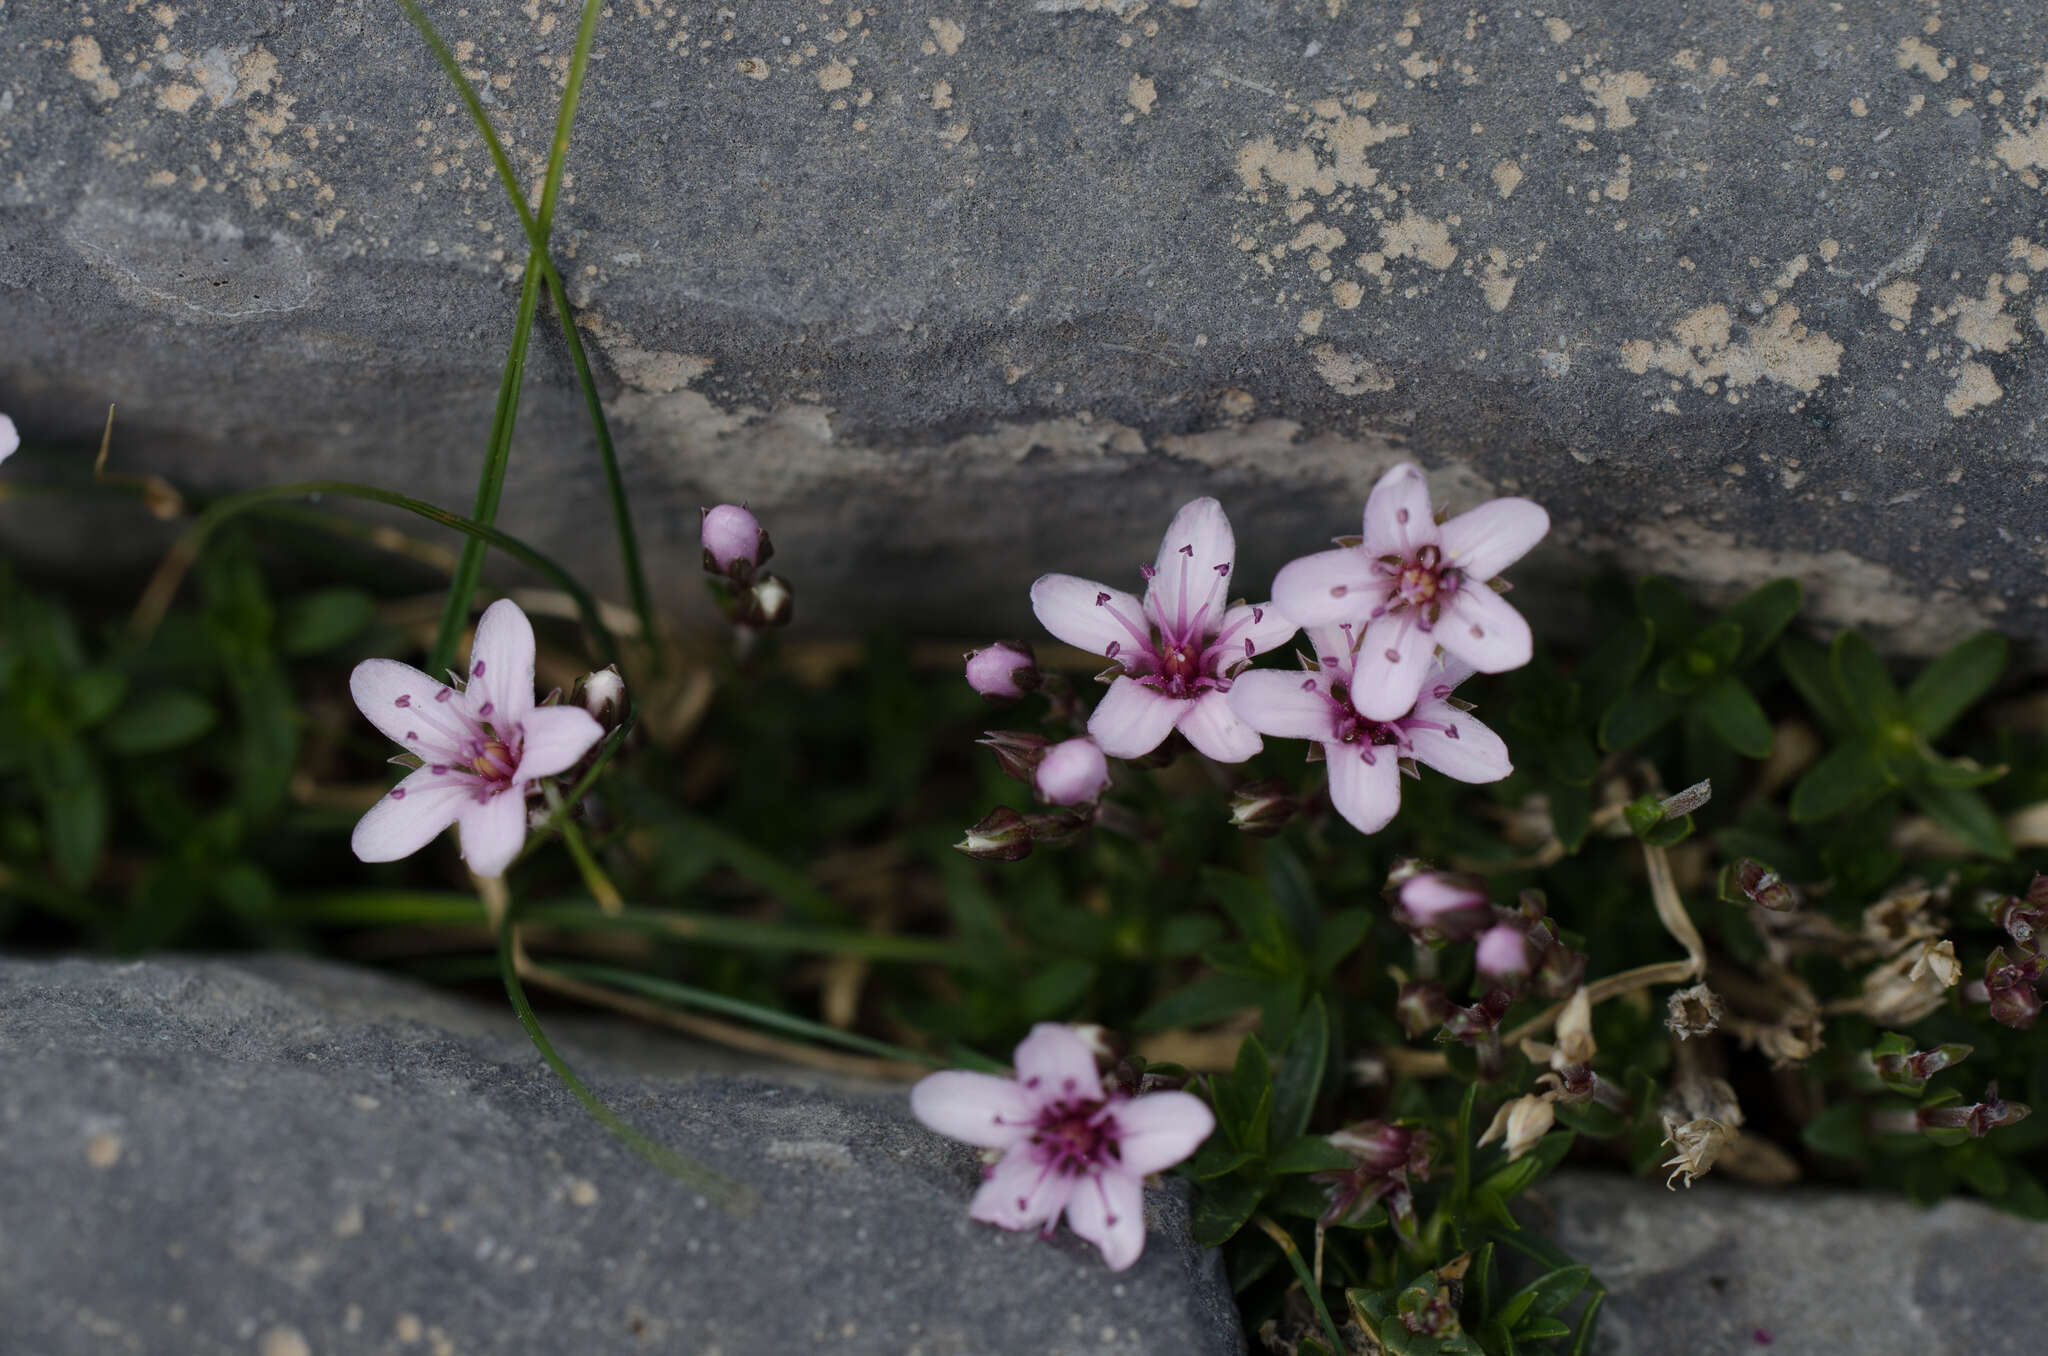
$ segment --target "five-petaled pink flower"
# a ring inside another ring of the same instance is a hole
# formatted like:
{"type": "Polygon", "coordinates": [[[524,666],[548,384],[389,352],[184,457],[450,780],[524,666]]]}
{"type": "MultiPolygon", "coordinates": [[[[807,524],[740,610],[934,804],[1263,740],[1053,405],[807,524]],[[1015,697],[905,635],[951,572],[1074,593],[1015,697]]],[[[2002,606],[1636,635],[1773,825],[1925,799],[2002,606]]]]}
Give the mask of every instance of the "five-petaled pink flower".
{"type": "Polygon", "coordinates": [[[966,1071],[948,1071],[927,1076],[911,1090],[912,1110],[925,1125],[944,1135],[1002,1154],[969,1204],[972,1218],[1013,1230],[1039,1229],[1049,1236],[1063,1212],[1074,1233],[1098,1247],[1111,1270],[1122,1271],[1138,1259],[1144,1244],[1143,1181],[1190,1156],[1215,1127],[1213,1113],[1197,1096],[1168,1090],[1133,1097],[1107,1089],[1090,1046],[1069,1026],[1042,1022],[1016,1047],[1014,1079],[966,1071]]]}
{"type": "Polygon", "coordinates": [[[527,797],[537,781],[569,770],[602,737],[603,727],[580,706],[535,706],[535,637],[526,615],[508,599],[488,607],[476,627],[466,684],[451,687],[404,663],[387,659],[364,660],[351,674],[350,691],[363,715],[422,764],[366,813],[354,830],[351,847],[362,861],[393,861],[419,850],[451,823],[458,823],[463,856],[477,876],[500,876],[520,851],[527,831],[527,797]]]}
{"type": "Polygon", "coordinates": [[[1233,714],[1224,696],[1238,671],[1255,655],[1282,645],[1298,628],[1270,604],[1228,606],[1235,540],[1225,512],[1214,498],[1199,498],[1184,506],[1170,524],[1154,565],[1143,570],[1148,583],[1144,600],[1096,582],[1062,574],[1043,575],[1030,590],[1034,611],[1047,630],[1070,645],[1108,657],[1122,670],[1090,718],[1087,730],[1109,756],[1129,759],[1152,752],[1176,728],[1202,753],[1222,763],[1243,762],[1263,747],[1259,735],[1233,714]]]}
{"type": "Polygon", "coordinates": [[[1324,747],[1332,804],[1361,833],[1372,834],[1385,826],[1399,809],[1401,760],[1410,758],[1465,783],[1486,783],[1506,777],[1513,770],[1504,741],[1452,699],[1451,692],[1473,669],[1453,658],[1430,672],[1423,690],[1398,717],[1385,721],[1366,716],[1356,705],[1364,667],[1349,639],[1353,627],[1311,627],[1307,633],[1318,654],[1316,671],[1260,670],[1240,675],[1228,698],[1237,714],[1256,730],[1278,737],[1315,740],[1324,747]]]}
{"type": "Polygon", "coordinates": [[[1390,721],[1407,711],[1424,685],[1437,645],[1478,672],[1501,672],[1521,666],[1531,658],[1532,640],[1528,623],[1488,583],[1541,540],[1550,523],[1546,510],[1522,498],[1493,499],[1439,525],[1434,519],[1422,471],[1405,462],[1386,473],[1371,491],[1364,513],[1362,544],[1305,556],[1286,565],[1274,579],[1275,603],[1304,629],[1346,622],[1362,628],[1353,700],[1362,715],[1390,721]]]}

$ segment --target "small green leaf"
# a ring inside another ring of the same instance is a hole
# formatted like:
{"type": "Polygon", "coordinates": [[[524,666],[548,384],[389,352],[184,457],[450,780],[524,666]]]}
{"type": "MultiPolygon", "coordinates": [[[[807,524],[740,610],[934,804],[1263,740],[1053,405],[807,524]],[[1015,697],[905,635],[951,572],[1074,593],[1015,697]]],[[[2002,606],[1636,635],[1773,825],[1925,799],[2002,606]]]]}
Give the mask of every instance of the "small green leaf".
{"type": "Polygon", "coordinates": [[[1732,664],[1735,669],[1745,668],[1763,655],[1777,639],[1797,612],[1801,602],[1801,585],[1795,580],[1787,578],[1765,584],[1738,601],[1721,614],[1720,622],[1734,624],[1741,633],[1741,647],[1732,664]]]}
{"type": "Polygon", "coordinates": [[[1763,710],[1741,680],[1731,673],[1723,676],[1704,690],[1696,701],[1695,708],[1718,737],[1745,757],[1761,760],[1769,755],[1773,742],[1772,728],[1763,710]]]}
{"type": "Polygon", "coordinates": [[[1239,973],[1222,973],[1205,976],[1182,989],[1159,1000],[1139,1014],[1133,1023],[1137,1030],[1151,1031],[1208,1025],[1247,1009],[1265,1005],[1273,988],[1272,980],[1264,976],[1239,973]]]}
{"type": "Polygon", "coordinates": [[[1223,1136],[1211,1135],[1181,1170],[1197,1181],[1206,1181],[1226,1176],[1258,1161],[1257,1155],[1232,1147],[1223,1136]]]}
{"type": "MultiPolygon", "coordinates": [[[[1589,1283],[1591,1276],[1590,1268],[1583,1265],[1575,1265],[1554,1270],[1531,1282],[1509,1300],[1510,1305],[1526,1294],[1532,1301],[1527,1311],[1542,1315],[1554,1314],[1571,1302],[1589,1283]]],[[[1510,1327],[1519,1326],[1510,1321],[1510,1327]]]]}
{"type": "Polygon", "coordinates": [[[1909,788],[1908,796],[1936,823],[1965,842],[1975,853],[2001,861],[2011,860],[2013,849],[1995,812],[1979,791],[1958,787],[1947,787],[1923,784],[1909,788]]]}
{"type": "Polygon", "coordinates": [[[1019,1009],[1024,1019],[1034,1021],[1049,1020],[1065,1015],[1095,987],[1099,968],[1092,962],[1076,957],[1064,957],[1032,975],[1018,990],[1019,1009]]]}
{"type": "Polygon", "coordinates": [[[2003,764],[1986,767],[1969,758],[1945,758],[1928,748],[1922,748],[1919,770],[1927,783],[1939,787],[1979,787],[1999,781],[2010,769],[2003,764]]]}
{"type": "Polygon", "coordinates": [[[1856,809],[1884,793],[1892,784],[1870,744],[1857,741],[1834,749],[1805,773],[1795,787],[1790,802],[1791,818],[1796,822],[1814,822],[1856,809]]]}
{"type": "Polygon", "coordinates": [[[1339,964],[1368,936],[1376,918],[1372,910],[1364,908],[1349,908],[1332,915],[1320,928],[1315,944],[1314,961],[1317,978],[1326,980],[1339,964]]]}
{"type": "Polygon", "coordinates": [[[162,752],[183,747],[207,733],[218,719],[214,706],[199,695],[180,689],[164,689],[149,693],[120,711],[101,731],[100,738],[107,749],[120,757],[162,752]]]}
{"type": "Polygon", "coordinates": [[[1867,1144],[1864,1112],[1860,1104],[1851,1101],[1838,1103],[1825,1109],[1803,1128],[1802,1141],[1817,1153],[1839,1159],[1859,1159],[1865,1154],[1867,1144]]]}
{"type": "Polygon", "coordinates": [[[1649,624],[1639,618],[1631,618],[1612,629],[1588,658],[1584,668],[1583,708],[1590,716],[1601,717],[1635,681],[1653,650],[1654,640],[1649,624]]]}
{"type": "Polygon", "coordinates": [[[1930,663],[1909,686],[1905,699],[1907,716],[1920,733],[1929,738],[1937,737],[1991,688],[2006,664],[2008,646],[2004,635],[1987,630],[1968,638],[1930,663]]]}
{"type": "Polygon", "coordinates": [[[1780,666],[1824,727],[1839,737],[1861,727],[1852,716],[1834,677],[1827,651],[1802,634],[1787,634],[1780,641],[1777,652],[1780,666]]]}
{"type": "Polygon", "coordinates": [[[1570,1325],[1554,1317],[1543,1316],[1528,1318],[1516,1329],[1514,1335],[1519,1342],[1553,1340],[1570,1336],[1572,1332],[1570,1325]]]}
{"type": "Polygon", "coordinates": [[[354,588],[330,588],[309,593],[294,599],[282,609],[277,625],[277,645],[282,652],[292,657],[305,657],[331,650],[358,635],[375,620],[375,604],[368,593],[354,588]]]}
{"type": "Polygon", "coordinates": [[[1639,614],[1651,624],[1657,646],[1666,654],[1677,653],[1694,629],[1694,617],[1690,603],[1676,582],[1661,576],[1649,576],[1640,580],[1636,587],[1636,603],[1639,614]]]}
{"type": "Polygon", "coordinates": [[[1256,1211],[1265,1194],[1267,1183],[1259,1179],[1239,1176],[1227,1178],[1203,1187],[1198,1194],[1192,1213],[1192,1232],[1196,1242],[1205,1247],[1219,1246],[1237,1233],[1256,1211]]]}
{"type": "Polygon", "coordinates": [[[1227,1076],[1212,1078],[1213,1100],[1219,1126],[1232,1144],[1257,1156],[1263,1156],[1269,1144],[1270,1113],[1273,1095],[1270,1062],[1257,1036],[1247,1036],[1241,1044],[1233,1071],[1227,1076]]]}
{"type": "Polygon", "coordinates": [[[1649,684],[1639,684],[1618,699],[1608,710],[1600,725],[1599,735],[1601,746],[1608,751],[1617,751],[1631,747],[1647,738],[1675,718],[1682,708],[1678,697],[1649,684]]]}
{"type": "Polygon", "coordinates": [[[1875,729],[1900,718],[1904,712],[1903,700],[1868,639],[1853,629],[1838,636],[1831,650],[1830,665],[1851,717],[1867,729],[1875,729]]]}
{"type": "Polygon", "coordinates": [[[1285,1145],[1267,1159],[1267,1170],[1276,1175],[1347,1171],[1357,1166],[1351,1156],[1322,1136],[1303,1136],[1285,1145]]]}
{"type": "Polygon", "coordinates": [[[1272,1139],[1283,1143],[1295,1140],[1305,1132],[1324,1076],[1330,1050],[1330,1025],[1323,997],[1319,994],[1311,998],[1302,1013],[1293,1038],[1273,1073],[1272,1139]]]}
{"type": "Polygon", "coordinates": [[[43,808],[45,836],[59,879],[72,888],[84,887],[96,873],[110,818],[109,791],[99,769],[79,741],[73,740],[39,751],[34,770],[43,808]]]}
{"type": "Polygon", "coordinates": [[[114,712],[126,690],[128,682],[126,675],[116,670],[105,668],[91,668],[78,673],[69,680],[65,693],[68,712],[74,728],[89,729],[104,720],[114,712]]]}

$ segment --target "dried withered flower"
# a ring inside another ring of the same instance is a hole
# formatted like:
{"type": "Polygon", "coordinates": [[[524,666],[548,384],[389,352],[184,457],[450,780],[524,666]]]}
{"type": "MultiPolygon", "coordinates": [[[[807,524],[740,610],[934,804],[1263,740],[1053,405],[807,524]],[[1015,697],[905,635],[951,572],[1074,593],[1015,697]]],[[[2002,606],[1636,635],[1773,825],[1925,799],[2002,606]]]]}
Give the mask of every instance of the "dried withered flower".
{"type": "Polygon", "coordinates": [[[1721,998],[1702,982],[1687,988],[1674,991],[1668,1001],[1667,1028],[1683,1040],[1710,1034],[1718,1028],[1725,1013],[1725,1006],[1721,998]]]}
{"type": "Polygon", "coordinates": [[[1908,1026],[1926,1017],[1943,1005],[1945,992],[1959,980],[1961,973],[1952,942],[1923,940],[1916,946],[1909,946],[1866,975],[1860,1000],[1861,1010],[1874,1021],[1887,1026],[1908,1026]]]}
{"type": "Polygon", "coordinates": [[[1660,1109],[1667,1140],[1676,1153],[1662,1165],[1672,1170],[1666,1186],[1671,1188],[1682,1175],[1687,1187],[1710,1170],[1721,1151],[1731,1142],[1745,1119],[1732,1089],[1724,1080],[1685,1069],[1660,1109]]]}
{"type": "Polygon", "coordinates": [[[1549,1096],[1530,1093],[1502,1105],[1476,1143],[1481,1147],[1505,1136],[1504,1146],[1510,1161],[1518,1159],[1535,1146],[1552,1127],[1555,1115],[1549,1096]]]}

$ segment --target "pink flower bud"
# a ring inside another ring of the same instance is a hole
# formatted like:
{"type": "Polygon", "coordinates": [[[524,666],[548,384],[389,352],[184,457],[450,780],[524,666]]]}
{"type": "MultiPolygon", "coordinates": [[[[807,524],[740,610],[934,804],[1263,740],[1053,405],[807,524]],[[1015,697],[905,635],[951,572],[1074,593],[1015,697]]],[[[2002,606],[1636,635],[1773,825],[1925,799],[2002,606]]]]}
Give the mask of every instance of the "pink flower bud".
{"type": "Polygon", "coordinates": [[[1088,803],[1097,799],[1110,782],[1107,761],[1102,749],[1091,739],[1082,737],[1061,742],[1047,750],[1035,773],[1035,787],[1040,797],[1052,805],[1075,805],[1088,803]]]}
{"type": "Polygon", "coordinates": [[[999,643],[971,652],[966,656],[965,673],[969,685],[984,697],[996,701],[1015,700],[1038,686],[1040,679],[1030,647],[1004,642],[999,643]]]}
{"type": "Polygon", "coordinates": [[[1407,877],[1398,884],[1396,920],[1421,939],[1432,938],[1462,940],[1475,936],[1492,920],[1492,910],[1482,881],[1472,876],[1423,870],[1407,877]]]}
{"type": "Polygon", "coordinates": [[[1300,811],[1300,804],[1291,794],[1291,786],[1282,778],[1267,778],[1241,784],[1232,793],[1230,804],[1230,820],[1233,826],[1254,836],[1268,837],[1278,834],[1300,811]]]}
{"type": "Polygon", "coordinates": [[[1506,980],[1526,976],[1530,967],[1527,940],[1522,929],[1512,924],[1500,924],[1490,929],[1479,939],[1476,956],[1476,968],[1481,975],[1493,980],[1506,980]]]}
{"type": "Polygon", "coordinates": [[[0,413],[0,463],[4,463],[19,447],[20,440],[15,424],[9,416],[0,413]]]}
{"type": "Polygon", "coordinates": [[[740,506],[723,504],[703,511],[701,529],[704,567],[708,573],[725,576],[743,584],[750,580],[755,569],[772,555],[772,548],[767,535],[751,512],[740,506]]]}
{"type": "Polygon", "coordinates": [[[609,665],[602,669],[591,672],[579,684],[581,703],[589,713],[608,729],[616,724],[625,704],[625,687],[622,676],[615,665],[609,665]]]}
{"type": "Polygon", "coordinates": [[[1028,785],[1035,784],[1036,771],[1050,744],[1045,737],[1031,732],[997,730],[985,732],[985,737],[975,742],[995,753],[1004,774],[1028,785]]]}
{"type": "Polygon", "coordinates": [[[1030,832],[1022,817],[1015,811],[1006,807],[999,807],[970,828],[962,841],[954,846],[957,850],[982,860],[1013,861],[1029,855],[1033,844],[1030,832]]]}

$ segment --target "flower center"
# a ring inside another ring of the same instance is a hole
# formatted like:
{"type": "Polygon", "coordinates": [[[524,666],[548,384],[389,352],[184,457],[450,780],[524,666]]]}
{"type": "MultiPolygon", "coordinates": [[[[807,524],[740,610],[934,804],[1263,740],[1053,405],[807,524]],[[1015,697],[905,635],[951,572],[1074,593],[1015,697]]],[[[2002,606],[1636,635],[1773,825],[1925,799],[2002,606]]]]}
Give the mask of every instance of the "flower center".
{"type": "Polygon", "coordinates": [[[470,765],[478,776],[495,785],[509,782],[517,768],[518,758],[506,744],[494,734],[484,743],[470,765]]]}
{"type": "Polygon", "coordinates": [[[1440,608],[1459,587],[1462,580],[1461,571],[1443,564],[1440,548],[1434,543],[1423,545],[1407,558],[1393,555],[1382,557],[1378,563],[1382,572],[1390,578],[1389,609],[1406,606],[1421,612],[1433,623],[1440,608]]]}
{"type": "Polygon", "coordinates": [[[1068,1101],[1051,1104],[1042,1112],[1030,1141],[1038,1159],[1048,1170],[1071,1176],[1097,1170],[1115,1156],[1117,1140],[1115,1119],[1107,1113],[1108,1104],[1102,1101],[1068,1101]]]}

